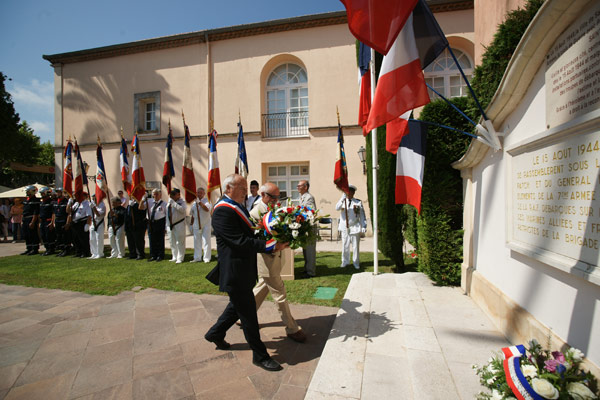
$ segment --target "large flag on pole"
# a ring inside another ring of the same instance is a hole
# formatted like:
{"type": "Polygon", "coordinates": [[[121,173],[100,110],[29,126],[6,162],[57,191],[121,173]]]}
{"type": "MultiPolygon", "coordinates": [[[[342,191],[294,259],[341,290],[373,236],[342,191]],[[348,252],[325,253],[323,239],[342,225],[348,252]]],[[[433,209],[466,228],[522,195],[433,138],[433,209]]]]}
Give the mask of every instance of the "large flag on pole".
{"type": "Polygon", "coordinates": [[[132,188],[132,182],[130,170],[128,160],[128,153],[127,144],[124,138],[122,136],[120,151],[120,164],[121,176],[124,190],[130,195],[132,188]]]}
{"type": "Polygon", "coordinates": [[[132,187],[131,191],[130,196],[137,200],[139,204],[146,191],[145,184],[145,179],[140,148],[140,145],[137,132],[132,141],[132,148],[131,150],[133,155],[132,168],[132,187]]]}
{"type": "Polygon", "coordinates": [[[171,191],[171,181],[175,174],[172,156],[172,149],[173,139],[171,127],[169,121],[169,131],[166,142],[165,149],[164,164],[163,171],[163,175],[162,182],[166,187],[169,194],[171,191]]]}
{"type": "Polygon", "coordinates": [[[334,183],[336,187],[348,195],[349,190],[348,179],[348,173],[347,169],[345,153],[344,148],[344,142],[342,128],[338,120],[338,129],[337,150],[337,154],[334,171],[334,183]]]}
{"type": "Polygon", "coordinates": [[[365,136],[370,132],[366,130],[366,126],[368,119],[371,106],[371,76],[370,72],[371,50],[370,48],[362,43],[360,43],[359,52],[359,57],[358,61],[359,65],[359,85],[360,89],[359,108],[359,114],[358,123],[363,129],[363,135],[365,136]]]}
{"type": "Polygon", "coordinates": [[[184,120],[184,132],[185,130],[184,149],[183,165],[182,176],[182,186],[185,192],[185,199],[187,203],[193,202],[196,198],[196,186],[195,177],[193,169],[191,152],[190,145],[190,135],[188,126],[186,125],[184,120]]]}
{"type": "MultiPolygon", "coordinates": [[[[372,106],[367,125],[368,131],[398,118],[408,111],[426,104],[430,101],[422,70],[433,61],[448,46],[448,42],[424,0],[419,0],[412,13],[407,20],[388,54],[384,57],[372,106]]],[[[397,137],[398,132],[406,132],[393,126],[388,135],[393,136],[386,140],[386,149],[390,152],[395,153],[402,137],[397,137]]]]}
{"type": "Polygon", "coordinates": [[[101,203],[108,194],[108,187],[106,177],[105,168],[103,160],[101,144],[98,141],[97,152],[97,169],[95,179],[96,185],[95,189],[96,201],[97,203],[101,203]]]}
{"type": "Polygon", "coordinates": [[[71,141],[69,139],[65,148],[64,153],[64,159],[63,182],[63,190],[68,192],[71,197],[73,196],[73,179],[72,160],[72,156],[73,146],[71,141]]]}
{"type": "Polygon", "coordinates": [[[347,12],[348,26],[353,35],[361,42],[366,44],[374,49],[378,52],[385,55],[389,52],[397,35],[403,27],[418,0],[387,1],[379,0],[341,0],[345,7],[347,12]]]}
{"type": "Polygon", "coordinates": [[[240,120],[237,125],[238,125],[238,149],[236,157],[235,166],[235,173],[242,175],[245,179],[248,175],[249,170],[248,167],[247,156],[243,134],[243,128],[240,120]]]}
{"type": "Polygon", "coordinates": [[[218,159],[217,154],[217,132],[213,129],[209,136],[209,151],[208,180],[207,191],[209,194],[213,191],[221,187],[220,180],[220,175],[218,159]]]}
{"type": "Polygon", "coordinates": [[[75,156],[75,162],[73,166],[74,197],[77,202],[81,202],[85,199],[84,194],[84,184],[86,187],[88,183],[86,173],[78,144],[76,139],[73,152],[75,156]]]}
{"type": "Polygon", "coordinates": [[[408,123],[409,133],[403,137],[396,156],[396,176],[395,199],[395,204],[409,204],[414,206],[420,215],[421,207],[421,194],[422,190],[425,158],[426,146],[427,126],[415,120],[410,120],[408,123]]]}

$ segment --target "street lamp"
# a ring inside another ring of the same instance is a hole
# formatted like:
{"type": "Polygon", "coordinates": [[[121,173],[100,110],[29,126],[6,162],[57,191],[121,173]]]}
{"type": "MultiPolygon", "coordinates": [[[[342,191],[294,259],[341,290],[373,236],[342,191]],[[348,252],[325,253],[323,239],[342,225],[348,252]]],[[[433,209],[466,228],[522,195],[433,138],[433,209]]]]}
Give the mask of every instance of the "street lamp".
{"type": "Polygon", "coordinates": [[[366,149],[362,146],[361,145],[358,151],[358,155],[363,167],[363,174],[366,174],[366,160],[365,156],[366,154],[366,149]]]}

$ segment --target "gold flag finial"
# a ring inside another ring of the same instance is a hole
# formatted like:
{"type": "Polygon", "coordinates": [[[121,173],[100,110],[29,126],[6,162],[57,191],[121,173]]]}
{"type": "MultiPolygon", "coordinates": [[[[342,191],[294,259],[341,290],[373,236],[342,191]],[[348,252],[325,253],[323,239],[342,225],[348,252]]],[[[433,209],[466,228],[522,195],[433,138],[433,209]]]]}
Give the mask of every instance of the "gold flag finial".
{"type": "Polygon", "coordinates": [[[181,116],[182,115],[183,122],[185,125],[185,118],[184,113],[182,108],[181,116]]]}
{"type": "Polygon", "coordinates": [[[169,117],[168,124],[169,129],[170,131],[171,127],[170,119],[169,117]]]}
{"type": "Polygon", "coordinates": [[[120,129],[120,133],[123,140],[124,138],[123,131],[123,127],[121,125],[120,129]]]}
{"type": "Polygon", "coordinates": [[[339,109],[337,105],[336,104],[336,109],[337,117],[338,125],[340,125],[340,118],[339,109]]]}
{"type": "Polygon", "coordinates": [[[101,142],[98,134],[97,137],[97,142],[98,146],[101,146],[101,142]]]}
{"type": "Polygon", "coordinates": [[[239,108],[238,111],[239,122],[241,125],[241,111],[239,108]]]}
{"type": "Polygon", "coordinates": [[[210,119],[210,131],[212,132],[214,129],[214,123],[213,119],[210,119]]]}

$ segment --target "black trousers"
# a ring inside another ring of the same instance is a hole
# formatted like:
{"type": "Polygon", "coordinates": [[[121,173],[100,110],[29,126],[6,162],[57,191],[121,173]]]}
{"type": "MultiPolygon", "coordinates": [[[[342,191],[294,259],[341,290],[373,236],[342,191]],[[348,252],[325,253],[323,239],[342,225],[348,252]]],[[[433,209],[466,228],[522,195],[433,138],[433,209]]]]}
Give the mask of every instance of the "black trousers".
{"type": "Polygon", "coordinates": [[[32,229],[30,229],[29,225],[34,217],[30,216],[28,217],[23,217],[21,231],[26,243],[26,247],[28,251],[39,251],[39,238],[37,230],[37,226],[32,229]]]}
{"type": "Polygon", "coordinates": [[[166,217],[158,220],[152,221],[149,224],[149,228],[148,232],[150,249],[150,257],[164,259],[165,251],[165,225],[166,217]]]}
{"type": "Polygon", "coordinates": [[[76,255],[88,257],[91,256],[90,248],[89,233],[85,231],[85,226],[87,221],[85,218],[77,222],[73,222],[71,228],[73,237],[72,237],[76,255]]]}
{"type": "Polygon", "coordinates": [[[129,250],[129,258],[134,259],[139,257],[144,258],[145,256],[145,227],[142,228],[126,230],[127,243],[129,250]]]}
{"type": "Polygon", "coordinates": [[[70,247],[71,241],[71,233],[70,229],[65,229],[66,221],[55,221],[56,248],[59,251],[68,251],[70,247]]]}
{"type": "Polygon", "coordinates": [[[245,338],[253,352],[253,361],[259,362],[269,358],[266,348],[260,337],[259,327],[256,310],[256,305],[252,288],[245,290],[241,290],[228,293],[230,300],[224,311],[213,326],[209,330],[206,335],[207,338],[223,340],[228,329],[239,319],[241,322],[243,331],[245,338]]]}
{"type": "Polygon", "coordinates": [[[51,221],[41,221],[40,226],[40,230],[45,249],[49,253],[54,253],[56,246],[56,238],[55,229],[51,229],[49,226],[51,221]]]}

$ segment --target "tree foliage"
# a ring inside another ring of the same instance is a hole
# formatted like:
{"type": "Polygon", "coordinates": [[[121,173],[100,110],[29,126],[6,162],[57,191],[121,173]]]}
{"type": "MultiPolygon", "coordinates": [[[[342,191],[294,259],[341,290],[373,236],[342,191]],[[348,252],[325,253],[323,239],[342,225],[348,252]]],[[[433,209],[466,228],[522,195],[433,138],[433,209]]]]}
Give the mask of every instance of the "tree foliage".
{"type": "Polygon", "coordinates": [[[19,115],[15,110],[13,101],[5,86],[6,75],[0,72],[0,127],[2,134],[2,146],[0,146],[0,185],[11,187],[16,187],[37,182],[42,183],[52,183],[54,175],[15,171],[9,167],[13,162],[31,165],[54,165],[54,150],[50,142],[40,144],[40,139],[26,121],[21,121],[19,115]]]}

